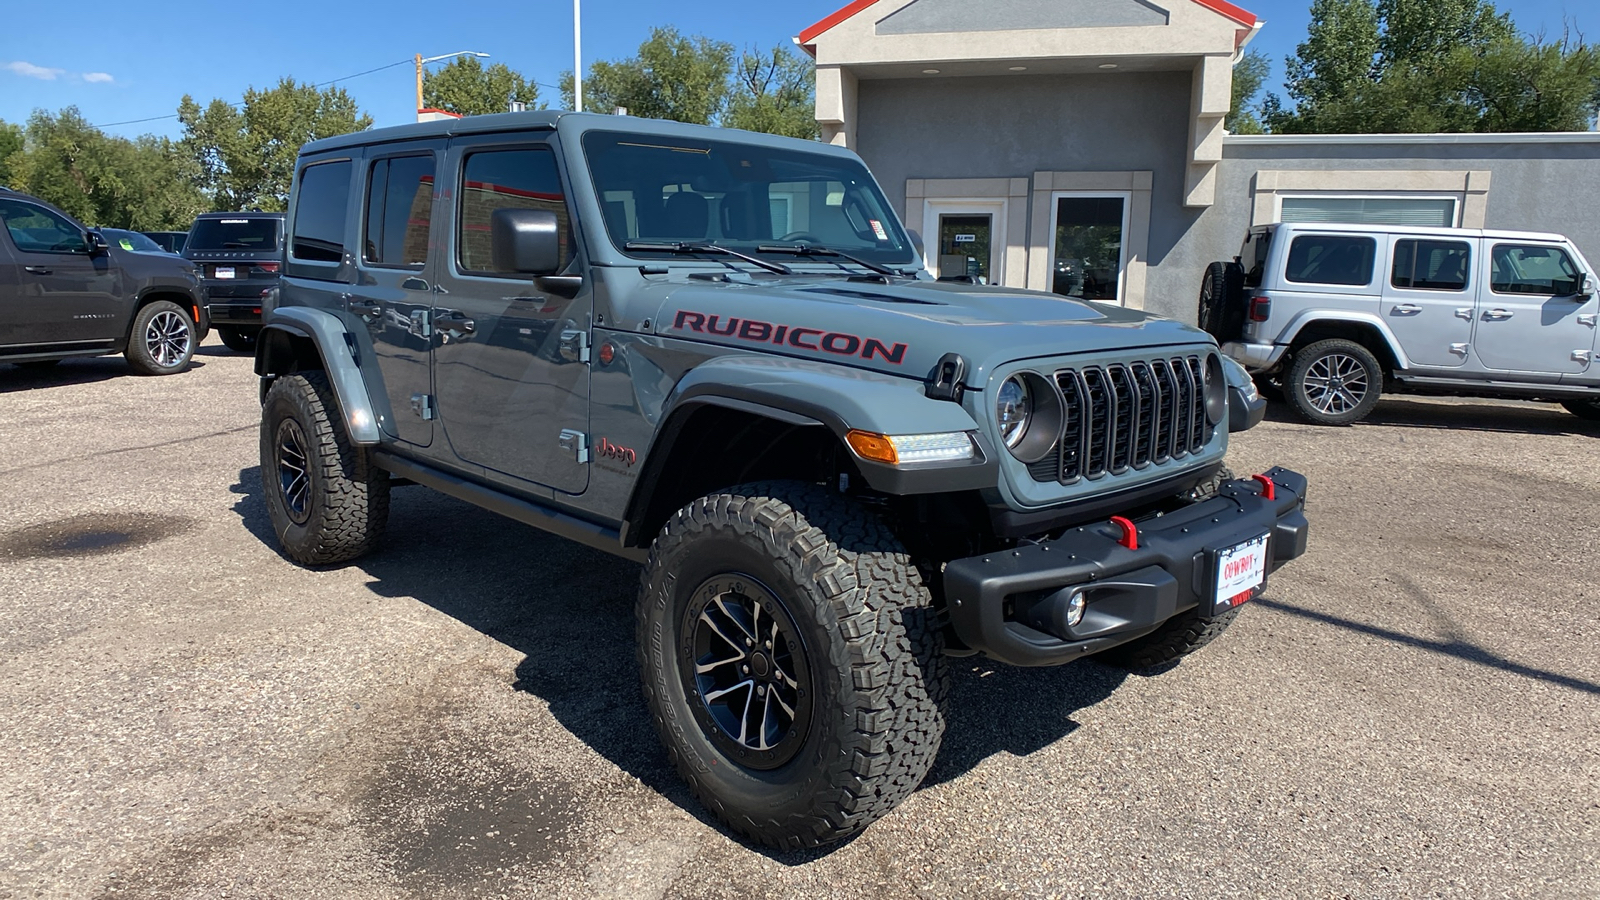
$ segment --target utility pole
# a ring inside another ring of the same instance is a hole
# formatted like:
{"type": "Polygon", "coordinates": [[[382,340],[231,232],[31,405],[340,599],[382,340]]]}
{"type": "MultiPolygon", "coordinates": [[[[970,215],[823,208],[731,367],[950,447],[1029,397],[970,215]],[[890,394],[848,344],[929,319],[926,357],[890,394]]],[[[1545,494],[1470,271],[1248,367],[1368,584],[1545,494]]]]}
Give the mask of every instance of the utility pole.
{"type": "Polygon", "coordinates": [[[573,0],[574,18],[574,110],[578,112],[583,111],[582,67],[581,62],[581,0],[573,0]]]}
{"type": "Polygon", "coordinates": [[[416,94],[416,108],[419,112],[423,107],[423,56],[419,53],[415,55],[415,66],[416,82],[415,86],[416,94]]]}

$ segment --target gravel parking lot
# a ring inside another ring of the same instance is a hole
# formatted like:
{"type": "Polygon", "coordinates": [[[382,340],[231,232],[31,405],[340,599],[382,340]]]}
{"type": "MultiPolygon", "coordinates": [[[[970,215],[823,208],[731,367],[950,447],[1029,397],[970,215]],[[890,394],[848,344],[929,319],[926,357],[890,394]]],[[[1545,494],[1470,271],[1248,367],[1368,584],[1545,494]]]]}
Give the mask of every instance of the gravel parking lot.
{"type": "Polygon", "coordinates": [[[1412,399],[1387,400],[1366,425],[1317,429],[1276,417],[1236,440],[1232,463],[1241,473],[1283,463],[1311,478],[1312,552],[1279,574],[1224,638],[1169,672],[1142,678],[1091,662],[1038,672],[960,661],[945,747],[932,777],[902,808],[847,845],[807,855],[768,855],[733,840],[697,808],[665,761],[640,699],[631,638],[636,567],[417,487],[397,490],[386,549],[358,565],[311,572],[278,556],[262,504],[256,451],[258,408],[250,362],[211,343],[183,376],[134,378],[120,358],[68,362],[45,373],[0,366],[0,712],[7,764],[0,768],[0,897],[866,897],[1600,897],[1600,589],[1594,580],[1600,429],[1549,405],[1412,399]]]}

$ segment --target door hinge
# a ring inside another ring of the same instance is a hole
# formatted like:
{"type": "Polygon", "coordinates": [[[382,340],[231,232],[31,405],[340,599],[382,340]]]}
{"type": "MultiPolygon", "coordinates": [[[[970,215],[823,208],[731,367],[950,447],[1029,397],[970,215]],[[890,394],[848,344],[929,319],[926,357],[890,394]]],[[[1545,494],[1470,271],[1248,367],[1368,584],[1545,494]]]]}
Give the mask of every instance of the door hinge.
{"type": "Polygon", "coordinates": [[[1464,357],[1468,355],[1469,349],[1469,343],[1452,343],[1450,346],[1450,352],[1464,357]]]}
{"type": "Polygon", "coordinates": [[[581,465],[589,462],[589,448],[586,434],[572,429],[563,429],[559,436],[559,445],[564,452],[574,454],[576,462],[581,465]]]}
{"type": "Polygon", "coordinates": [[[565,330],[560,334],[559,349],[560,356],[566,361],[584,363],[588,362],[590,358],[587,332],[578,330],[565,330]]]}
{"type": "Polygon", "coordinates": [[[408,331],[411,335],[424,338],[432,337],[432,315],[431,310],[425,309],[412,310],[409,319],[408,331]]]}
{"type": "Polygon", "coordinates": [[[427,394],[418,393],[411,396],[411,408],[414,414],[425,420],[433,420],[436,416],[434,396],[427,394]]]}

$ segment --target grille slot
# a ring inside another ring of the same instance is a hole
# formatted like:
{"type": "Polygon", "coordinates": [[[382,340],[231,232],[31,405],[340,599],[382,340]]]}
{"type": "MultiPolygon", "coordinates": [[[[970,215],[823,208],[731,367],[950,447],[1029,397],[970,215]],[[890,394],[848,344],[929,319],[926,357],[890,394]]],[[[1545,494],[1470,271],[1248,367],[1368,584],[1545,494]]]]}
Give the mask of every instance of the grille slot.
{"type": "Polygon", "coordinates": [[[1214,427],[1206,421],[1204,403],[1204,359],[1198,355],[1135,361],[1055,371],[1054,378],[1063,398],[1063,432],[1055,454],[1027,467],[1033,480],[1071,484],[1081,479],[1115,475],[1199,453],[1214,434],[1214,427]]]}

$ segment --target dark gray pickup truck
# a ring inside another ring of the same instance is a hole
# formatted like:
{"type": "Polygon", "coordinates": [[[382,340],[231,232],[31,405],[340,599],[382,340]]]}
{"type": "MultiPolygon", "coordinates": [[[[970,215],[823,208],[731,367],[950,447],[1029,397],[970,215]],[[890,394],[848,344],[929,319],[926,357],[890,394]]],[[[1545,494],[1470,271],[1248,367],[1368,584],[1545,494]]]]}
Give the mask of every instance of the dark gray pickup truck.
{"type": "Polygon", "coordinates": [[[1256,424],[1263,405],[1246,374],[1197,329],[1130,310],[1042,293],[934,281],[875,181],[855,154],[823,144],[624,117],[544,113],[476,117],[334,137],[302,148],[292,193],[281,295],[260,336],[261,462],[269,514],[286,554],[307,565],[350,561],[378,548],[395,478],[427,486],[644,565],[636,620],[643,692],[668,753],[697,796],[737,833],[776,847],[810,847],[852,834],[895,807],[928,773],[944,731],[948,657],[978,654],[1019,666],[1059,665],[1101,652],[1138,667],[1167,663],[1215,638],[1277,568],[1306,550],[1305,478],[1281,468],[1236,481],[1223,466],[1230,432],[1256,424]]]}

